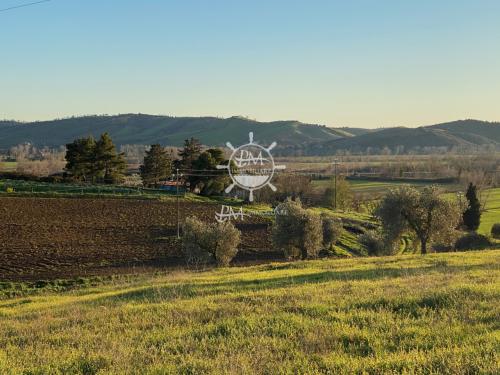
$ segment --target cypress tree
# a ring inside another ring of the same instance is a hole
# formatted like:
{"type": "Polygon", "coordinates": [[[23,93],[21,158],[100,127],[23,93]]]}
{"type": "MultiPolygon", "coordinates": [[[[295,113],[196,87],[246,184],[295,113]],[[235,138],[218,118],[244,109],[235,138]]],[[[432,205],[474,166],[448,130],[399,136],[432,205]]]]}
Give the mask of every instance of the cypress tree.
{"type": "Polygon", "coordinates": [[[467,209],[463,212],[463,222],[466,228],[470,231],[475,231],[479,228],[481,216],[481,207],[480,202],[477,196],[477,188],[475,184],[470,183],[467,190],[466,197],[468,201],[468,205],[467,209]]]}

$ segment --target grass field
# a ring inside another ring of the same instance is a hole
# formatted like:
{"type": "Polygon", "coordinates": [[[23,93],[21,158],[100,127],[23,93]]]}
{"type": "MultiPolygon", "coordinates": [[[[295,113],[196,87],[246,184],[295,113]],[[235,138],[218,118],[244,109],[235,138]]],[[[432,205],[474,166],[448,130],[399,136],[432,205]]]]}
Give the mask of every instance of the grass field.
{"type": "Polygon", "coordinates": [[[0,162],[0,171],[7,172],[12,172],[16,170],[17,166],[17,162],[0,162]]]}
{"type": "Polygon", "coordinates": [[[482,198],[486,200],[485,210],[482,215],[480,229],[479,227],[479,232],[486,234],[490,234],[492,226],[496,223],[500,223],[500,188],[495,189],[491,189],[484,192],[482,198]]]}
{"type": "Polygon", "coordinates": [[[500,251],[460,253],[280,263],[243,268],[231,268],[202,272],[183,272],[119,279],[97,286],[83,287],[58,293],[50,292],[0,300],[0,373],[50,374],[143,373],[221,374],[226,373],[290,373],[300,374],[331,373],[494,374],[499,372],[500,320],[500,251]]]}
{"type": "MultiPolygon", "coordinates": [[[[414,182],[390,181],[357,180],[349,180],[350,185],[353,192],[358,193],[364,193],[371,194],[376,196],[381,195],[389,190],[389,189],[399,187],[397,186],[409,185],[414,186],[418,188],[420,187],[429,186],[429,182],[414,182]]],[[[333,185],[331,180],[313,180],[313,186],[320,188],[327,187],[332,187],[333,185]]],[[[441,187],[445,190],[456,190],[458,186],[451,184],[436,184],[441,187]]]]}
{"type": "Polygon", "coordinates": [[[0,180],[0,195],[6,195],[29,196],[34,195],[41,196],[66,197],[93,196],[126,197],[146,199],[157,199],[171,196],[176,194],[176,191],[171,191],[155,189],[145,189],[132,187],[108,185],[82,185],[62,183],[52,183],[18,180],[5,180],[0,180]]]}

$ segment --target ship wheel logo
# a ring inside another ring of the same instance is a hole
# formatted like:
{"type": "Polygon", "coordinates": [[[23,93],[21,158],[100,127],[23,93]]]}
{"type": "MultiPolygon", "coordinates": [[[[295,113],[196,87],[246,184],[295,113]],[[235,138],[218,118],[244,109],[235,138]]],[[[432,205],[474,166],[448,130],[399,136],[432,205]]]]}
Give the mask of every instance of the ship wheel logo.
{"type": "Polygon", "coordinates": [[[249,134],[249,143],[243,145],[236,148],[229,142],[225,143],[232,151],[228,165],[218,165],[216,169],[227,169],[233,183],[225,190],[228,194],[237,186],[250,192],[249,197],[249,202],[254,200],[253,192],[268,185],[275,192],[276,188],[271,182],[276,170],[282,170],[287,167],[284,165],[275,165],[274,160],[271,154],[271,150],[276,147],[277,143],[273,142],[270,146],[266,148],[254,142],[252,131],[249,134]]]}

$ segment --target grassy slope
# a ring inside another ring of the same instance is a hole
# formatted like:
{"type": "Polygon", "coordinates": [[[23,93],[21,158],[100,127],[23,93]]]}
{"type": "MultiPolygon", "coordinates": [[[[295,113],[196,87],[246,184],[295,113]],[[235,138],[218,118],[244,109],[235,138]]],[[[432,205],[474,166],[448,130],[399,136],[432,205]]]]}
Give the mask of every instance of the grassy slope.
{"type": "Polygon", "coordinates": [[[483,197],[486,201],[485,210],[483,213],[480,226],[479,231],[484,234],[490,234],[492,227],[494,223],[500,223],[500,188],[495,189],[491,189],[485,192],[483,197]]]}
{"type": "Polygon", "coordinates": [[[46,373],[94,373],[100,369],[107,373],[277,373],[349,373],[365,371],[372,373],[496,373],[498,366],[500,297],[499,271],[500,251],[463,253],[315,261],[216,270],[198,273],[182,273],[153,276],[51,295],[34,296],[0,301],[0,374],[28,370],[46,373]]]}
{"type": "MultiPolygon", "coordinates": [[[[422,188],[431,184],[428,182],[418,182],[420,181],[413,182],[391,181],[383,181],[361,180],[349,180],[349,183],[353,192],[358,193],[363,193],[376,195],[380,195],[386,192],[390,189],[405,185],[409,185],[413,186],[417,188],[422,188]]],[[[327,187],[332,187],[334,183],[330,180],[313,180],[312,182],[313,186],[320,188],[327,187]]],[[[457,186],[453,184],[436,184],[444,190],[453,190],[457,189],[457,186]]]]}

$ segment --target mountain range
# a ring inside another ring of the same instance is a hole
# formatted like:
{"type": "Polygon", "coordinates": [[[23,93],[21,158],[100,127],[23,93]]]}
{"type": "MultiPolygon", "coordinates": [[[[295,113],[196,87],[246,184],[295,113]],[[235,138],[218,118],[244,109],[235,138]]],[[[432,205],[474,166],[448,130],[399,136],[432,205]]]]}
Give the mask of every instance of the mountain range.
{"type": "Polygon", "coordinates": [[[440,124],[413,128],[399,127],[376,129],[369,129],[342,127],[334,128],[323,125],[307,124],[296,121],[259,122],[238,116],[228,118],[206,117],[175,117],[138,114],[125,114],[110,116],[87,116],[35,122],[0,121],[0,149],[7,149],[15,145],[29,142],[39,147],[57,147],[68,143],[77,138],[91,135],[97,137],[104,132],[108,132],[117,145],[159,143],[166,146],[181,146],[185,139],[195,137],[208,146],[223,146],[228,140],[234,145],[248,143],[248,133],[253,132],[256,141],[263,145],[267,145],[275,141],[278,143],[277,154],[288,155],[328,155],[343,151],[349,151],[354,153],[370,151],[374,153],[389,149],[393,152],[409,152],[413,150],[423,151],[436,148],[449,150],[454,148],[469,149],[486,146],[494,149],[500,147],[500,123],[474,120],[463,120],[440,124]]]}

